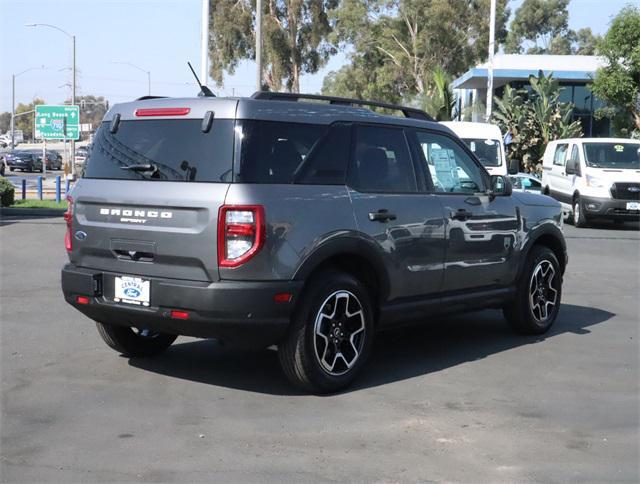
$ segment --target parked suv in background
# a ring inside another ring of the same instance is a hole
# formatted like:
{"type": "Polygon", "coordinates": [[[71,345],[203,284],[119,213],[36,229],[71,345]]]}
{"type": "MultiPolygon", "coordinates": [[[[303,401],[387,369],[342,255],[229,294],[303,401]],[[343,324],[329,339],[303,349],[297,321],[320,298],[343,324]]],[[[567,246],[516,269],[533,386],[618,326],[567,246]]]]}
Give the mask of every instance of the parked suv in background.
{"type": "Polygon", "coordinates": [[[588,226],[589,221],[596,219],[607,219],[619,222],[633,220],[640,221],[640,140],[608,138],[577,138],[553,141],[548,144],[544,154],[542,184],[544,192],[560,201],[565,212],[572,215],[576,227],[588,226]]]}
{"type": "Polygon", "coordinates": [[[28,151],[13,151],[5,156],[7,165],[11,171],[18,170],[30,172],[37,171],[43,172],[43,165],[41,156],[36,153],[28,151]]]}
{"type": "Polygon", "coordinates": [[[65,243],[70,262],[62,269],[62,287],[66,301],[97,322],[98,331],[109,346],[127,356],[150,356],[164,351],[180,335],[217,338],[239,346],[265,347],[277,344],[282,370],[294,384],[317,393],[335,392],[349,384],[369,357],[375,330],[414,320],[421,321],[440,313],[502,307],[507,320],[518,332],[537,335],[548,330],[558,315],[566,260],[560,204],[546,196],[512,192],[506,176],[490,176],[469,150],[452,132],[416,109],[353,100],[277,93],[257,93],[251,98],[148,98],[111,107],[98,131],[83,176],[69,197],[65,243]],[[399,110],[405,117],[378,114],[355,104],[399,110]]]}

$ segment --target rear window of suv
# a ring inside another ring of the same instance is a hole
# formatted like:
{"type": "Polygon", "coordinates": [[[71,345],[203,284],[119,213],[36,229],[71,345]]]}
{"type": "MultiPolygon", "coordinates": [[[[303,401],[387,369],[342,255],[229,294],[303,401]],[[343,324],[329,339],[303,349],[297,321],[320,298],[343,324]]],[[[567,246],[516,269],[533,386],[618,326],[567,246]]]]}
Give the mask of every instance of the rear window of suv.
{"type": "Polygon", "coordinates": [[[232,178],[233,149],[234,139],[234,121],[215,119],[209,132],[202,132],[202,119],[154,120],[121,121],[115,133],[110,132],[110,122],[104,122],[97,132],[90,155],[87,161],[84,177],[98,179],[199,182],[229,182],[232,178]]]}

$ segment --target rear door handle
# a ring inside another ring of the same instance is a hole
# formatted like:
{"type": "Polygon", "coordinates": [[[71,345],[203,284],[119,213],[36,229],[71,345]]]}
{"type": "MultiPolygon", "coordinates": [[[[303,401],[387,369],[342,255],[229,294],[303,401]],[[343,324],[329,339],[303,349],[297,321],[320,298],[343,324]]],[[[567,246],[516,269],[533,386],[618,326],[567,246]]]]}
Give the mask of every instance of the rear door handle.
{"type": "Polygon", "coordinates": [[[467,211],[467,210],[463,208],[451,213],[450,216],[451,219],[456,220],[461,220],[463,221],[473,217],[473,212],[467,211]]]}
{"type": "Polygon", "coordinates": [[[368,216],[370,221],[374,221],[385,222],[390,220],[394,220],[397,218],[396,215],[390,212],[386,209],[381,209],[376,212],[369,212],[368,216]]]}

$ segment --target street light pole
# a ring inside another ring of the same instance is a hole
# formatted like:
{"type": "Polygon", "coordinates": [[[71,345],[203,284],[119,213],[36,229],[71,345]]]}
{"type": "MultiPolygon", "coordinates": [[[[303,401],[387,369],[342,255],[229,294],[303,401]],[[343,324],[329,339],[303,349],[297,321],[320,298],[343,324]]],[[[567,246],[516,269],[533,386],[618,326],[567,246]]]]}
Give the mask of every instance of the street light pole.
{"type": "MultiPolygon", "coordinates": [[[[52,28],[61,32],[72,40],[72,95],[71,104],[75,106],[76,96],[76,40],[75,35],[70,34],[66,31],[52,24],[38,23],[31,23],[24,26],[33,27],[42,26],[52,28]]],[[[73,178],[75,179],[76,172],[75,167],[75,140],[71,140],[71,173],[73,178]]]]}
{"type": "Polygon", "coordinates": [[[43,66],[30,68],[20,72],[17,74],[12,74],[12,108],[10,124],[11,136],[11,146],[13,150],[15,147],[15,123],[14,118],[16,117],[15,110],[15,78],[32,70],[45,69],[44,64],[43,66]]]}
{"type": "Polygon", "coordinates": [[[256,47],[256,86],[258,92],[262,90],[262,24],[262,0],[256,0],[256,47]]]}
{"type": "Polygon", "coordinates": [[[209,4],[210,0],[202,0],[201,39],[201,73],[200,78],[204,85],[207,85],[208,73],[208,57],[209,35],[209,26],[210,6],[209,4]]]}
{"type": "Polygon", "coordinates": [[[485,118],[488,123],[492,113],[493,89],[493,67],[495,47],[495,27],[496,5],[496,0],[491,0],[490,15],[489,49],[488,56],[488,73],[487,86],[486,109],[485,118]]]}
{"type": "Polygon", "coordinates": [[[14,73],[12,76],[12,102],[11,125],[11,149],[14,150],[15,148],[15,124],[14,120],[15,116],[15,79],[16,75],[14,73]]]}

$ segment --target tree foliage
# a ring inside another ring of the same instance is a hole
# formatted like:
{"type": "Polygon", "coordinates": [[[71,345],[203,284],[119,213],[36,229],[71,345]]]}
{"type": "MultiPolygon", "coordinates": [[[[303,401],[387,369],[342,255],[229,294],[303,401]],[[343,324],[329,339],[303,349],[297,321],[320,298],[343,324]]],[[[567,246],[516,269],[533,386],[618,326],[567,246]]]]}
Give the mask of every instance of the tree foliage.
{"type": "MultiPolygon", "coordinates": [[[[266,87],[273,90],[299,91],[300,76],[305,73],[315,73],[325,64],[331,54],[335,53],[335,49],[328,39],[333,29],[329,16],[330,10],[336,7],[338,0],[264,0],[263,5],[263,77],[266,87]]],[[[225,72],[233,73],[241,61],[255,58],[255,0],[218,0],[212,3],[211,34],[209,41],[210,75],[218,85],[222,85],[225,72]]]]}
{"type": "MultiPolygon", "coordinates": [[[[103,96],[87,95],[76,97],[76,104],[80,106],[80,123],[90,123],[92,126],[92,130],[96,130],[100,124],[107,110],[108,103],[103,96]]],[[[70,99],[65,102],[70,104],[70,99]]]]}
{"type": "Polygon", "coordinates": [[[621,10],[612,22],[610,28],[602,41],[598,46],[598,54],[606,59],[606,66],[598,70],[591,89],[595,95],[609,104],[609,114],[616,118],[613,124],[621,127],[621,134],[628,134],[635,124],[635,130],[640,131],[640,8],[629,6],[621,10]]]}
{"type": "MultiPolygon", "coordinates": [[[[385,0],[378,2],[371,0],[343,0],[334,14],[336,20],[335,39],[339,46],[351,49],[350,63],[328,77],[323,87],[323,92],[331,94],[344,94],[356,97],[376,92],[386,99],[412,99],[417,95],[424,95],[435,88],[436,69],[440,68],[455,77],[480,60],[486,58],[488,35],[490,0],[385,0]],[[374,87],[363,88],[364,80],[375,83],[374,87]],[[347,80],[352,78],[357,80],[352,87],[347,80]]],[[[498,0],[497,29],[498,43],[505,38],[506,32],[504,28],[508,14],[505,0],[498,0]]]]}
{"type": "Polygon", "coordinates": [[[24,140],[32,139],[33,137],[34,118],[35,114],[31,113],[18,116],[20,114],[35,110],[35,105],[45,104],[44,100],[36,98],[30,104],[19,103],[15,110],[16,115],[15,122],[15,129],[23,131],[24,140]]]}
{"type": "Polygon", "coordinates": [[[590,55],[595,54],[595,47],[599,37],[594,35],[590,28],[583,28],[576,31],[569,29],[568,24],[569,15],[567,8],[570,0],[525,0],[516,11],[510,26],[505,47],[505,53],[548,54],[565,55],[571,54],[590,55]]]}
{"type": "Polygon", "coordinates": [[[4,112],[0,114],[0,133],[5,134],[10,128],[11,112],[4,112]]]}
{"type": "Polygon", "coordinates": [[[420,102],[421,106],[424,110],[438,121],[451,121],[454,117],[455,100],[453,92],[450,86],[452,79],[439,65],[433,72],[433,87],[425,92],[421,97],[420,102]]]}
{"type": "Polygon", "coordinates": [[[529,76],[531,91],[523,90],[516,90],[507,85],[502,98],[494,97],[496,108],[493,113],[492,120],[499,125],[503,132],[510,132],[513,141],[509,146],[509,158],[519,160],[521,164],[521,170],[528,172],[539,172],[541,168],[541,161],[547,145],[551,140],[582,136],[582,129],[579,121],[572,121],[572,113],[573,105],[559,102],[561,88],[557,80],[553,79],[552,75],[545,76],[543,72],[539,71],[537,76],[529,76]]]}

